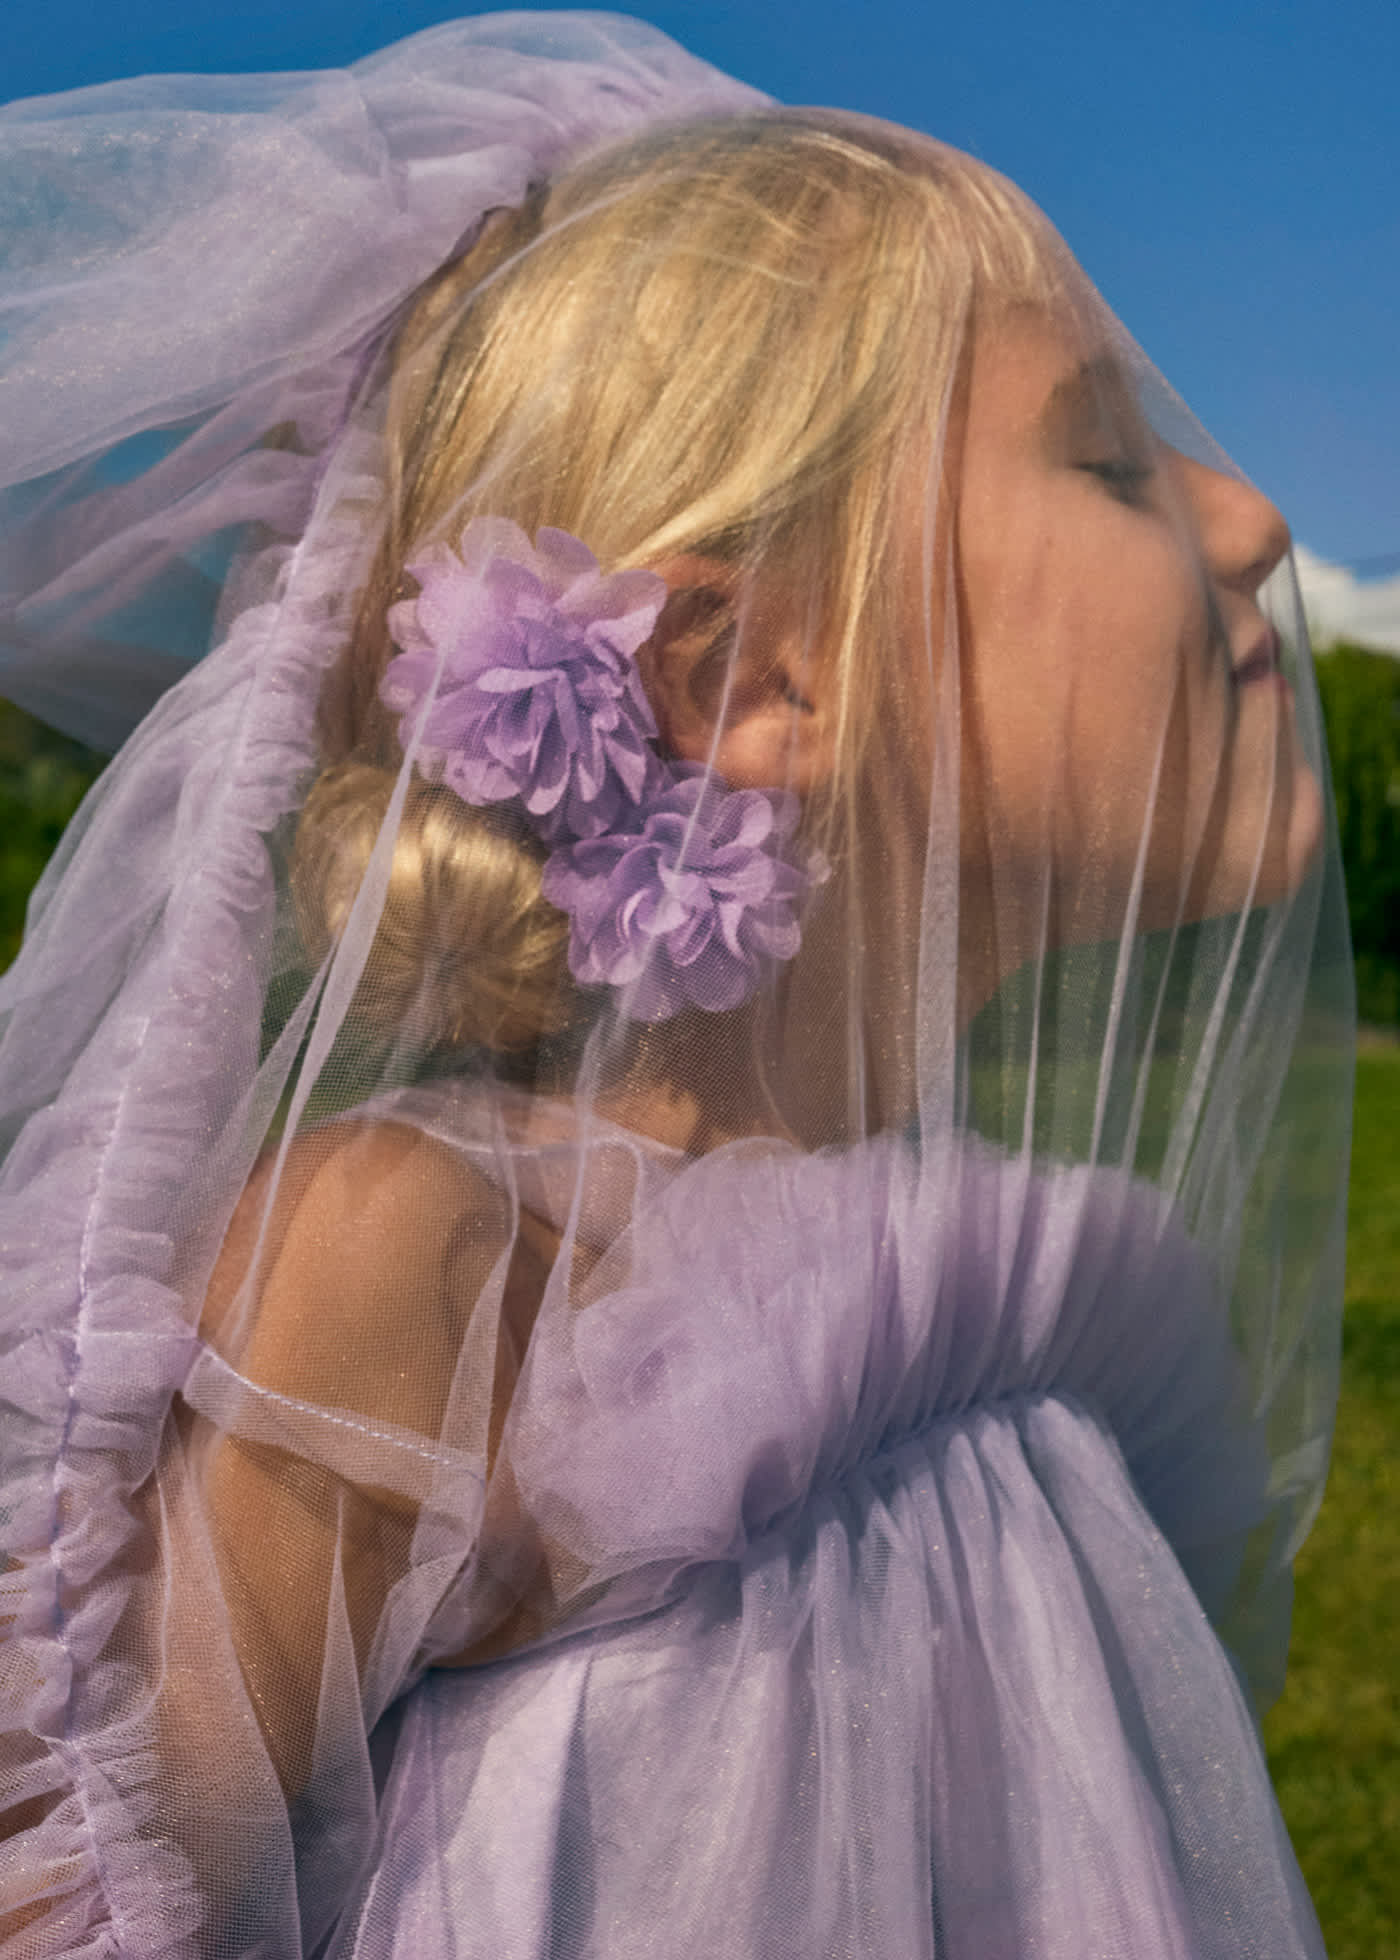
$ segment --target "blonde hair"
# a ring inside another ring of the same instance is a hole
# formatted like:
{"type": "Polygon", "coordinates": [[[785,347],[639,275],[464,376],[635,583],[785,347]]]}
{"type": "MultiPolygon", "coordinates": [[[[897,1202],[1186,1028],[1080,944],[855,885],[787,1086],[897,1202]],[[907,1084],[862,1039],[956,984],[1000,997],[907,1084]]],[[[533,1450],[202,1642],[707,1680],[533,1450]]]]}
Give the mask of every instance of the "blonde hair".
{"type": "MultiPolygon", "coordinates": [[[[349,652],[322,706],[328,777],[311,793],[298,852],[298,889],[353,890],[399,755],[376,689],[392,650],[384,620],[415,546],[485,511],[578,534],[608,568],[693,553],[747,572],[775,564],[796,571],[835,708],[837,765],[825,806],[851,815],[892,662],[900,657],[907,569],[893,563],[912,471],[934,456],[974,308],[1043,301],[1056,276],[1054,234],[1013,185],[966,159],[857,118],[777,111],[656,130],[586,161],[490,224],[475,245],[425,286],[397,336],[388,391],[389,510],[349,652]]],[[[437,986],[447,995],[423,1020],[441,1036],[517,1048],[553,1029],[568,991],[562,920],[539,895],[541,850],[485,811],[416,794],[400,845],[405,861],[361,993],[388,1013],[437,986]],[[473,957],[445,958],[452,932],[473,943],[473,957]]],[[[318,909],[324,932],[342,909],[339,896],[318,909]]]]}
{"type": "MultiPolygon", "coordinates": [[[[472,821],[463,822],[463,805],[451,790],[416,780],[409,785],[370,964],[361,986],[362,1010],[372,1020],[399,1031],[419,1050],[477,1045],[505,1052],[527,1049],[562,1025],[558,973],[567,932],[564,916],[540,900],[538,867],[507,819],[494,812],[472,812],[472,821]]],[[[304,942],[316,961],[343,928],[392,797],[394,775],[372,765],[350,762],[326,770],[312,787],[298,826],[292,893],[304,942]]]]}

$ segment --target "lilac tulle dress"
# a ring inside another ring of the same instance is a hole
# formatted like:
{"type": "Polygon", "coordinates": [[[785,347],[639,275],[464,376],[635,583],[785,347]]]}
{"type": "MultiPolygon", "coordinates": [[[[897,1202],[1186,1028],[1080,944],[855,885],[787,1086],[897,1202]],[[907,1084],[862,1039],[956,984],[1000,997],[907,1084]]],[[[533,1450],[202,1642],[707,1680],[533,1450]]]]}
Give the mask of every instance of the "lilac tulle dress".
{"type": "MultiPolygon", "coordinates": [[[[1152,1191],[1114,1174],[1029,1172],[975,1141],[951,1139],[923,1161],[894,1139],[827,1156],[739,1144],[692,1163],[617,1133],[598,1140],[581,1234],[607,1243],[585,1312],[553,1318],[532,1348],[507,1435],[516,1476],[534,1518],[591,1563],[600,1595],[579,1626],[487,1666],[430,1674],[399,1709],[372,1856],[327,1954],[644,1957],[658,1951],[800,1960],[819,1954],[1197,1958],[1320,1954],[1315,1923],[1268,1781],[1250,1708],[1204,1609],[1229,1595],[1242,1540],[1258,1519],[1269,1466],[1244,1406],[1210,1268],[1152,1191]],[[618,1194],[629,1192],[633,1218],[618,1238],[618,1194]]],[[[492,1131],[480,1095],[415,1090],[382,1107],[485,1165],[492,1131]]],[[[515,1157],[521,1200],[547,1212],[576,1190],[576,1150],[558,1142],[515,1157]]],[[[442,1605],[438,1639],[470,1638],[471,1569],[442,1605]]]]}

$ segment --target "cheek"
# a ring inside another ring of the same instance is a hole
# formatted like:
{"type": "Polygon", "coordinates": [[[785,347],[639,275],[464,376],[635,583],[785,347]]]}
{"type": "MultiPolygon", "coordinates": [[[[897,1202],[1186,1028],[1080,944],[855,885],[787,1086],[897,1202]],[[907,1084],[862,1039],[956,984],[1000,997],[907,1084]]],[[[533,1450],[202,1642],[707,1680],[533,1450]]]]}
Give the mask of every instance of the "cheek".
{"type": "Polygon", "coordinates": [[[1111,864],[1132,863],[1158,802],[1177,810],[1195,794],[1197,771],[1217,767],[1221,740],[1218,683],[1212,686],[1207,662],[1208,618],[1204,597],[1168,554],[1139,551],[1135,560],[1122,553],[1110,574],[1107,552],[1064,552],[1043,562],[1006,611],[999,658],[978,674],[992,786],[1010,823],[1041,849],[1050,835],[1062,869],[1099,875],[1111,864]]]}
{"type": "Polygon", "coordinates": [[[1065,583],[1044,536],[1031,520],[1019,522],[1012,506],[995,552],[972,557],[964,564],[959,606],[960,686],[965,788],[975,794],[975,817],[990,843],[1005,849],[1033,824],[1043,847],[1045,818],[1061,766],[1081,631],[1075,607],[1065,605],[1065,583]]]}
{"type": "Polygon", "coordinates": [[[964,812],[994,879],[1019,870],[1023,882],[1043,880],[1050,854],[1057,881],[1105,913],[1100,923],[1111,930],[1121,915],[1147,837],[1149,880],[1179,900],[1186,868],[1202,836],[1228,737],[1224,655],[1213,648],[1206,584],[1188,542],[1162,518],[1114,506],[1088,493],[1069,495],[1047,515],[1045,501],[1005,499],[1000,527],[984,557],[968,556],[963,595],[964,812]]]}
{"type": "Polygon", "coordinates": [[[1095,803],[1104,847],[1136,853],[1146,828],[1165,828],[1187,845],[1191,810],[1208,806],[1227,740],[1226,658],[1213,648],[1208,597],[1196,569],[1168,540],[1161,543],[1128,532],[1113,577],[1106,576],[1080,607],[1078,660],[1071,709],[1071,773],[1065,785],[1073,806],[1095,803]]]}

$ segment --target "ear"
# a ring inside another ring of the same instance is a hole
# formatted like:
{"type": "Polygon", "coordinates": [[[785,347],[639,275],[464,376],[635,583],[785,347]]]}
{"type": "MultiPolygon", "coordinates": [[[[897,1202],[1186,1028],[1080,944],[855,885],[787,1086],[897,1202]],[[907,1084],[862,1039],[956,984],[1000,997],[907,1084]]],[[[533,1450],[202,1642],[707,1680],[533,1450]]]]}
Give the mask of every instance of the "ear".
{"type": "Polygon", "coordinates": [[[801,794],[819,785],[832,770],[831,744],[813,625],[798,595],[777,573],[771,579],[730,562],[685,554],[650,567],[665,579],[670,592],[652,637],[638,658],[665,749],[683,759],[709,763],[734,787],[789,787],[801,794]]]}

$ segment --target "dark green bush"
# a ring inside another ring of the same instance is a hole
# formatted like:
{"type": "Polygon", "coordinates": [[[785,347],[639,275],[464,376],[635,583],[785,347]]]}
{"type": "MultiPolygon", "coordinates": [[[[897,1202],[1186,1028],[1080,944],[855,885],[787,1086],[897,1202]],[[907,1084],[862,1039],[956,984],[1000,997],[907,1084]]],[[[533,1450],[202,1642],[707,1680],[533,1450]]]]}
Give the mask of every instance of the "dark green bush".
{"type": "Polygon", "coordinates": [[[1359,1004],[1363,1021],[1390,1023],[1400,1022],[1400,658],[1343,644],[1318,658],[1317,675],[1328,736],[1357,970],[1359,1004]]]}
{"type": "Polygon", "coordinates": [[[0,700],[0,970],[9,964],[19,947],[28,895],[84,794],[106,759],[35,721],[10,704],[0,700]]]}

